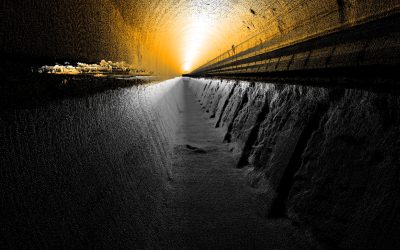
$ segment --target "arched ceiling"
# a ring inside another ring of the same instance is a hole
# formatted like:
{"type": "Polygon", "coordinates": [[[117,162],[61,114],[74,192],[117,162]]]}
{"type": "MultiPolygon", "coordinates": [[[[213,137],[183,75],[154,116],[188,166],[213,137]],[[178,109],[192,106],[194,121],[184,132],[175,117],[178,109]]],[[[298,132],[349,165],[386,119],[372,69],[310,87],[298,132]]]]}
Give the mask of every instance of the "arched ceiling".
{"type": "Polygon", "coordinates": [[[149,50],[155,52],[159,59],[173,66],[177,71],[190,70],[226,49],[236,42],[256,32],[257,28],[253,19],[258,19],[257,15],[251,11],[251,6],[260,1],[216,0],[211,1],[197,0],[152,1],[144,0],[135,1],[123,0],[114,0],[114,2],[129,26],[140,29],[145,36],[146,42],[142,43],[147,45],[149,50]]]}
{"type": "Polygon", "coordinates": [[[0,42],[3,53],[29,53],[35,56],[48,56],[56,58],[70,58],[79,60],[98,61],[102,59],[111,60],[125,60],[144,68],[165,74],[176,74],[191,70],[246,39],[261,32],[267,33],[266,39],[278,36],[286,35],[288,39],[294,40],[317,34],[333,28],[339,28],[399,10],[399,0],[393,0],[210,0],[47,0],[5,0],[2,4],[5,22],[1,24],[0,29],[2,38],[0,42]]]}
{"type": "Polygon", "coordinates": [[[360,19],[387,12],[389,8],[398,7],[398,1],[386,0],[375,1],[371,0],[228,0],[165,0],[157,1],[141,0],[137,1],[131,0],[113,0],[129,25],[136,26],[139,22],[141,30],[148,31],[150,50],[157,51],[158,57],[164,59],[166,63],[172,65],[178,71],[189,71],[226,50],[246,39],[261,32],[268,32],[273,36],[278,36],[297,28],[303,24],[307,27],[301,30],[301,36],[311,35],[315,31],[321,31],[337,26],[354,23],[360,19]]]}

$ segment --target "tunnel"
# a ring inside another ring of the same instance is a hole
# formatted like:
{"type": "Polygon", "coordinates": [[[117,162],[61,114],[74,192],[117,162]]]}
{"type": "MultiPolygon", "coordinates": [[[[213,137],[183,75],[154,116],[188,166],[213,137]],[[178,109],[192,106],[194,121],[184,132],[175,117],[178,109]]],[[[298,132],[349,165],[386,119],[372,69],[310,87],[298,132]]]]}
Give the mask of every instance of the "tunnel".
{"type": "Polygon", "coordinates": [[[399,85],[400,41],[400,2],[395,0],[61,0],[2,0],[0,6],[0,249],[400,249],[400,89],[399,85]]]}

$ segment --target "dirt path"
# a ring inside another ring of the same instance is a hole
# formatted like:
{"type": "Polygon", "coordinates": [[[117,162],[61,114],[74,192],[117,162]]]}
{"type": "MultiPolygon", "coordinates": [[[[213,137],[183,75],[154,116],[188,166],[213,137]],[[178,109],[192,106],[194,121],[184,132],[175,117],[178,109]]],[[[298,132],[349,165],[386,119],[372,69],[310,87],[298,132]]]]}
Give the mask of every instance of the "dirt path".
{"type": "Polygon", "coordinates": [[[293,233],[294,231],[288,222],[282,221],[269,221],[257,215],[254,191],[245,184],[244,170],[236,169],[233,160],[226,144],[222,143],[223,134],[212,125],[212,121],[206,118],[195,96],[188,87],[183,86],[183,104],[180,108],[180,125],[178,129],[173,168],[173,177],[168,204],[167,224],[169,232],[167,247],[171,249],[297,249],[301,247],[295,244],[293,233]]]}

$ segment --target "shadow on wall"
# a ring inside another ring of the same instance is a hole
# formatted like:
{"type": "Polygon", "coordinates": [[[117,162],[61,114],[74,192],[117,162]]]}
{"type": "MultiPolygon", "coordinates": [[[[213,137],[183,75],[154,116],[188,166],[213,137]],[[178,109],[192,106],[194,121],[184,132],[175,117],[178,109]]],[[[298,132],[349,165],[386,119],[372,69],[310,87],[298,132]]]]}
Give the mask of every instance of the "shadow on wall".
{"type": "Polygon", "coordinates": [[[270,84],[228,80],[192,79],[189,83],[217,127],[223,127],[226,132],[225,141],[230,142],[237,159],[238,167],[247,167],[249,183],[259,192],[259,210],[267,217],[288,217],[313,235],[315,242],[324,247],[351,249],[396,249],[400,247],[398,236],[400,232],[399,191],[399,161],[400,96],[386,93],[375,93],[362,90],[334,88],[330,89],[314,87],[270,84]]]}

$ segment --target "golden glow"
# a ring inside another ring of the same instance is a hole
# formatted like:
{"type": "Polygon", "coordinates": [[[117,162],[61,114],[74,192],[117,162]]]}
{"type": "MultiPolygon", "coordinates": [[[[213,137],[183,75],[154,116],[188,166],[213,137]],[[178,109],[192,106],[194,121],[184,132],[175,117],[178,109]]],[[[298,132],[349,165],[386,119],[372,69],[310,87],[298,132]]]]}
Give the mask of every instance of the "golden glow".
{"type": "Polygon", "coordinates": [[[252,30],[247,29],[249,19],[252,22],[259,17],[254,17],[250,10],[250,6],[246,2],[226,0],[213,0],[209,1],[199,0],[153,1],[138,0],[132,2],[132,11],[144,14],[130,25],[130,30],[123,32],[132,38],[132,50],[129,51],[133,58],[134,64],[140,65],[144,68],[162,74],[176,75],[183,73],[188,73],[229,48],[248,37],[255,31],[255,24],[251,25],[252,30]]]}
{"type": "Polygon", "coordinates": [[[182,38],[183,40],[183,58],[184,66],[183,71],[189,71],[194,63],[198,60],[202,49],[204,49],[205,43],[205,38],[207,37],[206,33],[206,29],[211,26],[211,22],[204,14],[200,14],[200,15],[192,17],[188,20],[187,29],[185,33],[182,38]]]}
{"type": "Polygon", "coordinates": [[[182,67],[184,73],[190,72],[191,68],[191,64],[189,62],[185,62],[182,67]]]}
{"type": "MultiPolygon", "coordinates": [[[[77,59],[89,62],[103,58],[115,61],[126,61],[135,67],[160,74],[172,75],[190,71],[228,50],[234,48],[229,56],[259,44],[265,41],[278,38],[276,45],[281,45],[279,40],[288,44],[334,27],[335,20],[340,16],[336,12],[338,6],[337,1],[331,0],[320,1],[312,0],[310,4],[303,4],[308,1],[273,0],[129,0],[105,0],[95,6],[94,1],[90,1],[81,8],[75,8],[66,4],[60,6],[61,11],[65,7],[65,13],[56,19],[56,23],[49,22],[49,27],[45,26],[43,32],[50,28],[49,32],[55,31],[56,38],[42,37],[37,41],[42,41],[49,45],[62,45],[46,48],[35,43],[31,46],[21,48],[15,47],[16,51],[39,48],[44,50],[31,52],[44,56],[77,59]],[[242,46],[238,43],[245,41],[257,34],[262,35],[242,46]],[[78,15],[84,10],[88,10],[85,15],[70,19],[70,16],[78,15]],[[65,19],[69,22],[64,24],[57,22],[65,19]],[[77,35],[68,38],[68,34],[77,35]],[[321,25],[314,20],[321,20],[321,25]],[[74,32],[76,29],[83,32],[74,32]]],[[[348,19],[353,25],[356,20],[367,20],[365,16],[358,16],[368,9],[365,4],[360,4],[355,10],[348,13],[348,19]]],[[[18,38],[21,34],[17,32],[15,37],[5,40],[6,44],[18,38]]],[[[66,68],[63,73],[75,74],[73,70],[66,68]]],[[[45,18],[41,22],[54,20],[45,18]]],[[[32,30],[28,35],[35,35],[32,30]]],[[[387,0],[391,2],[396,0],[387,0]]]]}

